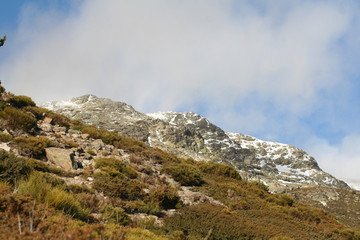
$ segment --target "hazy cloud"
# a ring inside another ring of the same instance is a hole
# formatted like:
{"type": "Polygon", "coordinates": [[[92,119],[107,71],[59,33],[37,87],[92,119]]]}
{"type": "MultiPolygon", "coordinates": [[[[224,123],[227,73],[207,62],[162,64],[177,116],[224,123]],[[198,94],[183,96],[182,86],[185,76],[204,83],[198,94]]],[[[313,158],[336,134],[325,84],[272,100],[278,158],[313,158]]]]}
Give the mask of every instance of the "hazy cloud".
{"type": "Polygon", "coordinates": [[[325,139],[315,138],[310,139],[306,147],[313,155],[317,160],[322,169],[338,177],[351,182],[358,183],[360,188],[359,174],[360,164],[360,135],[353,135],[345,137],[342,141],[340,145],[332,145],[328,143],[325,139]]]}

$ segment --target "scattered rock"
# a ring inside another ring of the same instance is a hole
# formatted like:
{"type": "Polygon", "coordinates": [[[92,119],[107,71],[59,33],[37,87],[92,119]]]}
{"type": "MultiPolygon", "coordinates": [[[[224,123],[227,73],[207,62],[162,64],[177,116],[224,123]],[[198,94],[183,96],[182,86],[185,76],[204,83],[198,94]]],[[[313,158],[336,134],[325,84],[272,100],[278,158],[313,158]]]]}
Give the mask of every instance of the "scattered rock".
{"type": "Polygon", "coordinates": [[[0,149],[7,151],[10,151],[11,148],[9,147],[7,143],[0,143],[0,149]]]}
{"type": "Polygon", "coordinates": [[[51,147],[45,149],[47,159],[52,163],[66,170],[77,169],[77,164],[74,160],[74,155],[73,150],[69,149],[63,149],[51,147]]]}

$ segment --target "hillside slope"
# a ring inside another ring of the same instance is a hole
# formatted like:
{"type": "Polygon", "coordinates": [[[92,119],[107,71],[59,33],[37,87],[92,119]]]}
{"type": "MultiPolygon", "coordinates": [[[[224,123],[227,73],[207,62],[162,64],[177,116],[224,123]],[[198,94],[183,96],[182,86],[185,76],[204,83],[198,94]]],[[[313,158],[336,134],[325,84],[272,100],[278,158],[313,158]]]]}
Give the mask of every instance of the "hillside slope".
{"type": "Polygon", "coordinates": [[[359,231],[345,227],[325,212],[297,202],[287,195],[269,193],[265,185],[259,182],[252,183],[242,180],[238,172],[232,167],[220,163],[197,161],[181,158],[126,136],[93,127],[41,108],[36,107],[30,98],[23,96],[15,96],[2,90],[0,98],[0,139],[1,143],[0,162],[0,239],[152,239],[156,240],[235,239],[360,239],[359,231]]]}

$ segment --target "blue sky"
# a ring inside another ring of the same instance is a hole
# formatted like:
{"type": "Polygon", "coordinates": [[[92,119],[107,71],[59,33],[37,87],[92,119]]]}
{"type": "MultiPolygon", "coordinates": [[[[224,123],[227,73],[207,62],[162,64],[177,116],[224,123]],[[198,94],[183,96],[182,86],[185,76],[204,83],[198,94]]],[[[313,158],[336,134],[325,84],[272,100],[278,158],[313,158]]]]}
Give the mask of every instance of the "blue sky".
{"type": "Polygon", "coordinates": [[[5,46],[0,49],[0,78],[7,89],[15,93],[31,96],[38,103],[55,100],[66,99],[90,93],[128,103],[140,111],[149,112],[170,110],[198,112],[225,130],[244,133],[266,140],[288,143],[304,149],[316,158],[322,168],[340,178],[360,183],[360,175],[357,170],[360,166],[360,85],[359,81],[360,69],[360,5],[359,1],[287,1],[283,0],[265,1],[207,0],[189,1],[161,0],[147,1],[143,0],[73,1],[64,0],[32,1],[18,1],[3,2],[0,11],[0,34],[9,36],[5,46]]]}

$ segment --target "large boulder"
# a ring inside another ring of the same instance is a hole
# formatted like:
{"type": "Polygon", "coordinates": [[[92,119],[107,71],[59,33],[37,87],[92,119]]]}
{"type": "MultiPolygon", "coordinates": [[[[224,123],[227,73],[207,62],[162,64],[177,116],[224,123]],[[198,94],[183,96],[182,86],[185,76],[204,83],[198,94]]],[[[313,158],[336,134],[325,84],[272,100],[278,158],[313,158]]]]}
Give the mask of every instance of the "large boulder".
{"type": "Polygon", "coordinates": [[[64,149],[52,147],[45,149],[46,153],[46,156],[48,160],[49,161],[57,166],[61,167],[65,170],[75,169],[79,166],[78,165],[74,160],[74,155],[73,150],[69,149],[64,149]]]}

